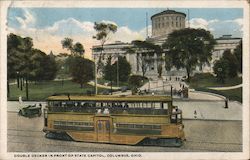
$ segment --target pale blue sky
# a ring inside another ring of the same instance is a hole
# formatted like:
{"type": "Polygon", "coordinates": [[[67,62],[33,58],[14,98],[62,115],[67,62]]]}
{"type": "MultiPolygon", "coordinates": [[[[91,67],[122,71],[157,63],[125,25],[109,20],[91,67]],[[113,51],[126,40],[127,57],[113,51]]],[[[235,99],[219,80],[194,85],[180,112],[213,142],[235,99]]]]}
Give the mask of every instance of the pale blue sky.
{"type": "MultiPolygon", "coordinates": [[[[127,26],[133,30],[139,30],[145,27],[146,12],[148,12],[148,21],[150,25],[150,17],[155,14],[162,11],[166,10],[166,8],[28,8],[31,14],[37,19],[36,24],[34,24],[34,28],[43,28],[48,26],[52,26],[55,22],[64,19],[73,18],[80,21],[88,21],[92,22],[106,20],[113,21],[120,26],[127,26]]],[[[235,8],[226,9],[224,8],[218,8],[214,9],[206,8],[190,8],[189,11],[190,19],[195,18],[202,18],[206,20],[211,20],[215,19],[222,20],[232,20],[244,17],[243,16],[243,9],[235,8]]],[[[18,16],[24,18],[24,10],[21,8],[11,8],[8,13],[9,27],[19,28],[20,26],[15,17],[18,16]]],[[[188,10],[184,8],[182,9],[170,8],[187,14],[188,10]]]]}
{"type": "MultiPolygon", "coordinates": [[[[34,43],[34,46],[48,53],[52,50],[57,53],[68,51],[62,48],[60,41],[66,37],[72,38],[74,42],[78,41],[84,45],[87,55],[91,55],[91,47],[99,43],[92,38],[96,33],[93,27],[95,22],[106,21],[118,24],[118,30],[110,39],[109,43],[116,41],[130,42],[133,40],[145,40],[146,34],[146,13],[148,13],[148,23],[149,35],[151,32],[151,22],[150,17],[155,14],[168,9],[166,8],[9,8],[8,13],[8,31],[23,36],[28,36],[32,38],[34,43]]],[[[224,34],[232,34],[233,37],[242,37],[243,31],[243,9],[239,8],[190,8],[189,11],[190,27],[195,28],[203,28],[210,31],[216,39],[224,34]]],[[[170,9],[185,13],[188,15],[188,8],[168,8],[170,9]]]]}

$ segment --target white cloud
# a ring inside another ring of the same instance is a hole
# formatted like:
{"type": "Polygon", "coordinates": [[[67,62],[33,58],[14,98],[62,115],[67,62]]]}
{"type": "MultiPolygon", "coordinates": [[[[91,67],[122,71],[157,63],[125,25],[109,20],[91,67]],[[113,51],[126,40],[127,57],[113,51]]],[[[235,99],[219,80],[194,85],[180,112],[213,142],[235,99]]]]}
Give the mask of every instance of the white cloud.
{"type": "MultiPolygon", "coordinates": [[[[62,49],[61,42],[65,37],[73,38],[74,42],[79,42],[83,44],[86,52],[85,53],[86,57],[91,57],[91,50],[92,46],[100,44],[101,43],[91,37],[96,34],[96,33],[93,27],[95,23],[87,21],[79,21],[73,18],[64,19],[56,22],[51,26],[41,29],[32,28],[32,26],[26,24],[35,22],[34,17],[27,13],[27,19],[23,19],[19,17],[16,17],[22,19],[20,24],[22,27],[18,29],[9,28],[9,32],[15,33],[24,37],[27,36],[31,37],[33,39],[34,47],[38,48],[47,53],[48,53],[52,50],[53,52],[57,54],[61,52],[69,52],[65,49],[62,49]]],[[[112,43],[118,40],[124,42],[130,42],[133,40],[144,40],[146,36],[146,27],[139,31],[132,31],[129,27],[125,26],[118,27],[118,28],[116,33],[111,35],[110,40],[106,43],[112,43]]],[[[103,20],[102,22],[115,24],[115,22],[103,20]]],[[[149,30],[151,31],[151,26],[149,26],[149,30]]]]}
{"type": "Polygon", "coordinates": [[[112,24],[118,26],[118,24],[112,21],[107,20],[103,20],[100,22],[112,24]]]}
{"type": "MultiPolygon", "coordinates": [[[[193,28],[202,28],[211,31],[212,33],[215,37],[219,37],[225,34],[230,34],[236,37],[241,37],[243,32],[243,19],[239,18],[240,19],[228,20],[221,20],[215,19],[211,20],[207,20],[200,18],[194,18],[190,20],[190,27],[193,28]]],[[[188,22],[186,22],[186,26],[188,26],[188,22]]]]}
{"type": "Polygon", "coordinates": [[[27,28],[27,27],[32,25],[35,24],[36,20],[34,16],[32,15],[28,9],[23,9],[24,13],[24,18],[20,17],[16,17],[16,19],[20,24],[22,29],[23,28],[27,28]]]}

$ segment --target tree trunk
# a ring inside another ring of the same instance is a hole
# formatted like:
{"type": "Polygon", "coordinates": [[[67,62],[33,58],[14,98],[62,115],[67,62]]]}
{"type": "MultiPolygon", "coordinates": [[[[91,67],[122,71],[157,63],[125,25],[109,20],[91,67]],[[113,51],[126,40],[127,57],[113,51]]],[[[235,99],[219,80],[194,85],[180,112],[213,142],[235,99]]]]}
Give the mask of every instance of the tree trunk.
{"type": "Polygon", "coordinates": [[[113,91],[112,88],[112,79],[111,81],[111,96],[113,91]]]}
{"type": "Polygon", "coordinates": [[[27,75],[25,81],[26,79],[26,99],[29,100],[29,96],[28,85],[28,80],[27,75]]]}
{"type": "Polygon", "coordinates": [[[83,88],[83,83],[80,83],[80,88],[83,88]]]}
{"type": "Polygon", "coordinates": [[[190,69],[188,68],[186,68],[187,76],[187,82],[190,82],[190,69]]]}
{"type": "Polygon", "coordinates": [[[17,88],[19,88],[19,75],[17,78],[17,88]]]}
{"type": "Polygon", "coordinates": [[[21,76],[20,81],[21,79],[20,84],[21,82],[20,87],[21,92],[23,88],[23,78],[21,76]]]}

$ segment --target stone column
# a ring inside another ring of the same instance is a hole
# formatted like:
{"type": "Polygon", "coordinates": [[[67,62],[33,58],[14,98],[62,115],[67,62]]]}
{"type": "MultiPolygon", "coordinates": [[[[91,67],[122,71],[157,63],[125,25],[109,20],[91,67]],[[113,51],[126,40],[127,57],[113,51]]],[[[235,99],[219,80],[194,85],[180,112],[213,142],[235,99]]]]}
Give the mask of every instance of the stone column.
{"type": "Polygon", "coordinates": [[[155,52],[154,54],[154,59],[153,57],[154,63],[154,71],[157,75],[158,74],[157,69],[158,65],[157,67],[157,56],[155,52]]]}

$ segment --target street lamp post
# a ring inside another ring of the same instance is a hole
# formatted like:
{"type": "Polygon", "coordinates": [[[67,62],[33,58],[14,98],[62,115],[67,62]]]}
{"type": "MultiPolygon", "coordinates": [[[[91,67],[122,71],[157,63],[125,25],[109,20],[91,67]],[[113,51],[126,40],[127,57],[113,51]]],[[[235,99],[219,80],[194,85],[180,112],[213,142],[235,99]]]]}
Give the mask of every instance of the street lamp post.
{"type": "Polygon", "coordinates": [[[17,72],[17,88],[19,88],[19,72],[17,70],[16,74],[17,72]]]}

